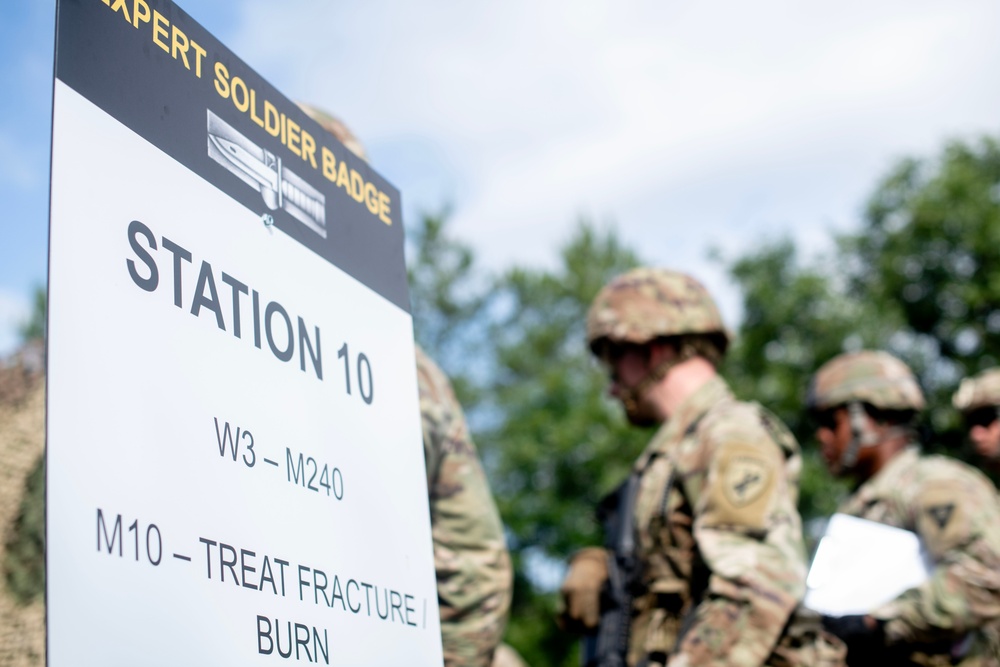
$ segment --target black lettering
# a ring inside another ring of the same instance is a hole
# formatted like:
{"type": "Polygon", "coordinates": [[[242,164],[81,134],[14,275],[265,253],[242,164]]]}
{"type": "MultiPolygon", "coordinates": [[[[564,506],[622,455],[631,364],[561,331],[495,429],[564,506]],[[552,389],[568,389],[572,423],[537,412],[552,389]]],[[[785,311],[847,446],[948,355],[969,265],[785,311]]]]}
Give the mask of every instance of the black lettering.
{"type": "Polygon", "coordinates": [[[225,331],[225,326],[211,265],[207,261],[203,261],[201,266],[190,313],[198,317],[202,306],[215,313],[218,328],[225,331]],[[210,293],[207,298],[205,294],[206,285],[210,293]]]}
{"type": "Polygon", "coordinates": [[[281,594],[283,598],[286,594],[285,585],[285,579],[284,575],[286,566],[289,565],[289,562],[284,560],[278,559],[277,558],[273,560],[280,565],[281,579],[281,594]]]}
{"type": "Polygon", "coordinates": [[[300,368],[304,373],[306,370],[305,355],[307,348],[315,374],[319,380],[323,379],[322,372],[320,331],[318,327],[314,327],[315,335],[315,354],[314,352],[313,345],[309,338],[305,323],[302,317],[298,317],[299,344],[300,354],[300,368]]]}
{"type": "Polygon", "coordinates": [[[246,565],[246,557],[255,558],[255,552],[240,548],[240,552],[241,578],[243,587],[250,588],[257,588],[257,586],[247,583],[247,572],[252,573],[256,572],[256,568],[246,565]]]}
{"type": "Polygon", "coordinates": [[[273,594],[277,595],[277,589],[272,574],[269,556],[265,555],[261,571],[261,578],[258,590],[263,590],[264,583],[266,582],[271,584],[273,594]]]}
{"type": "Polygon", "coordinates": [[[235,568],[237,561],[236,549],[231,546],[220,542],[220,581],[224,581],[224,568],[228,568],[232,575],[235,584],[239,587],[239,583],[235,568]],[[231,559],[227,559],[224,553],[231,553],[231,559]]]}
{"type": "Polygon", "coordinates": [[[257,615],[258,643],[258,651],[260,654],[269,655],[274,651],[274,643],[270,636],[271,626],[270,619],[261,615],[257,615]],[[262,640],[267,639],[268,645],[265,650],[262,640]],[[266,629],[262,629],[262,622],[266,624],[266,629]]]}
{"type": "Polygon", "coordinates": [[[328,584],[328,580],[323,570],[313,569],[314,604],[319,604],[319,596],[321,592],[327,607],[332,607],[332,601],[327,597],[326,588],[328,584]],[[317,579],[322,578],[322,583],[317,579]]]}
{"type": "Polygon", "coordinates": [[[206,544],[206,556],[207,572],[207,576],[210,580],[212,578],[211,571],[211,547],[217,545],[216,541],[209,540],[205,538],[199,538],[199,541],[206,544]]]}
{"type": "Polygon", "coordinates": [[[313,635],[314,651],[316,655],[316,662],[319,661],[320,652],[322,652],[324,663],[329,665],[328,633],[326,629],[323,630],[323,638],[322,643],[319,639],[317,630],[314,626],[313,631],[313,635]]]}
{"type": "Polygon", "coordinates": [[[390,591],[391,609],[391,622],[395,621],[397,610],[399,610],[399,614],[400,622],[405,623],[402,611],[402,597],[400,593],[394,590],[390,591]]]}
{"type": "Polygon", "coordinates": [[[299,649],[300,645],[304,651],[309,662],[313,661],[308,645],[310,636],[308,627],[302,624],[295,622],[295,646],[296,658],[298,661],[300,654],[299,649]]]}
{"type": "Polygon", "coordinates": [[[302,579],[303,571],[309,572],[310,568],[303,565],[299,565],[298,568],[299,581],[300,601],[304,600],[303,591],[303,585],[307,587],[310,585],[309,581],[302,579]]]}
{"type": "Polygon", "coordinates": [[[267,306],[265,310],[265,331],[269,347],[276,358],[284,362],[288,362],[292,358],[294,351],[294,336],[290,319],[284,308],[276,302],[271,301],[267,306]],[[279,314],[285,323],[287,347],[283,350],[279,349],[274,341],[273,330],[272,326],[275,313],[279,314]]]}
{"type": "Polygon", "coordinates": [[[370,610],[370,602],[369,593],[373,585],[366,583],[362,582],[361,585],[365,588],[366,594],[366,601],[367,615],[371,617],[370,610]]]}
{"type": "MultiPolygon", "coordinates": [[[[346,611],[347,606],[345,605],[345,601],[342,589],[339,580],[339,576],[335,575],[333,582],[333,588],[331,602],[330,606],[333,607],[333,601],[339,599],[341,602],[342,610],[346,611]]],[[[352,609],[354,613],[358,610],[352,609]]]]}
{"type": "Polygon", "coordinates": [[[240,295],[244,295],[248,294],[249,289],[247,285],[223,272],[221,280],[232,288],[233,320],[233,333],[236,338],[241,338],[240,295]]]}
{"type": "Polygon", "coordinates": [[[260,313],[259,304],[259,294],[256,290],[252,290],[252,297],[253,318],[254,330],[254,344],[259,350],[261,347],[260,313]]]}
{"type": "Polygon", "coordinates": [[[217,436],[217,440],[219,445],[220,456],[225,456],[226,443],[228,443],[231,451],[232,459],[236,461],[238,443],[240,432],[238,427],[235,440],[232,435],[230,424],[225,422],[221,435],[219,430],[218,417],[214,418],[217,436]]]}
{"type": "Polygon", "coordinates": [[[415,609],[411,606],[410,606],[414,599],[412,595],[405,595],[406,624],[414,627],[417,625],[415,621],[411,621],[411,614],[415,612],[415,609]]]}
{"type": "Polygon", "coordinates": [[[377,613],[379,617],[384,620],[388,618],[389,614],[389,605],[388,590],[383,588],[386,610],[384,616],[381,610],[381,606],[379,603],[378,589],[376,585],[375,589],[376,607],[377,613]]]}
{"type": "Polygon", "coordinates": [[[290,657],[292,652],[292,640],[291,621],[287,622],[288,634],[288,639],[289,643],[287,652],[283,651],[281,647],[280,628],[279,620],[276,617],[275,622],[275,633],[278,653],[281,657],[286,658],[290,657]]]}
{"type": "Polygon", "coordinates": [[[130,275],[135,284],[145,291],[152,292],[158,287],[158,268],[149,252],[139,244],[138,235],[144,236],[149,247],[154,250],[158,249],[155,238],[150,229],[144,224],[137,220],[133,220],[129,225],[128,230],[129,243],[133,251],[146,266],[150,274],[146,279],[139,275],[135,262],[131,259],[127,259],[127,267],[130,275]]]}
{"type": "Polygon", "coordinates": [[[183,308],[182,301],[182,282],[181,278],[182,270],[182,261],[186,261],[191,264],[192,258],[191,252],[176,244],[165,237],[162,237],[162,247],[170,251],[173,255],[174,295],[174,305],[179,308],[183,308]]]}
{"type": "Polygon", "coordinates": [[[107,545],[107,550],[108,554],[112,553],[115,544],[117,541],[119,552],[119,556],[123,556],[123,542],[124,534],[120,535],[123,539],[119,540],[119,535],[122,531],[122,517],[119,513],[116,518],[110,541],[107,535],[107,529],[102,511],[99,507],[97,510],[97,550],[101,552],[101,539],[103,534],[104,541],[107,545]]]}
{"type": "Polygon", "coordinates": [[[290,448],[286,448],[286,464],[288,481],[296,484],[300,484],[300,473],[301,475],[301,485],[306,486],[304,457],[302,453],[299,453],[297,463],[293,460],[290,448]]]}

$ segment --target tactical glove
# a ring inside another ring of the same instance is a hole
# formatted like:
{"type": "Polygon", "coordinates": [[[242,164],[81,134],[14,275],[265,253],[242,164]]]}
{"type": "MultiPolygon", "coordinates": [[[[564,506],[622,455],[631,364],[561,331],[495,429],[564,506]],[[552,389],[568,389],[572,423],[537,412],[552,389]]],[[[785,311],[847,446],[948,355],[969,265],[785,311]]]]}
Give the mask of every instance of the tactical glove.
{"type": "Polygon", "coordinates": [[[608,577],[607,553],[603,548],[589,547],[579,551],[570,559],[569,570],[560,589],[563,600],[563,610],[559,620],[564,629],[582,632],[588,632],[597,629],[600,617],[600,601],[602,589],[608,577]]]}

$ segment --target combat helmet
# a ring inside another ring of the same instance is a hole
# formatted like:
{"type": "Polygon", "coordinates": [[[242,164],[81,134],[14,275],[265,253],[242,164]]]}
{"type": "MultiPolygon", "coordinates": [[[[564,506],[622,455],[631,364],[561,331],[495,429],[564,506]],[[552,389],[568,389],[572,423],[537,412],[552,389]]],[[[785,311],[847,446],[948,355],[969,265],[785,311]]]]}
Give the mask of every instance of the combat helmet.
{"type": "Polygon", "coordinates": [[[328,112],[307,103],[299,102],[297,104],[307,115],[318,123],[323,129],[332,134],[354,154],[367,162],[368,158],[364,146],[354,133],[338,118],[328,112]]]}
{"type": "Polygon", "coordinates": [[[810,410],[821,411],[856,402],[865,403],[882,410],[903,411],[909,410],[918,411],[923,409],[925,405],[923,394],[910,368],[897,358],[884,351],[859,351],[839,355],[822,366],[815,374],[809,388],[807,403],[810,410]]]}
{"type": "Polygon", "coordinates": [[[864,405],[868,405],[882,411],[917,413],[925,407],[924,396],[913,373],[907,365],[886,351],[859,351],[838,355],[823,365],[814,375],[809,387],[806,403],[811,412],[822,412],[841,407],[847,407],[853,437],[842,455],[840,463],[845,470],[851,470],[857,463],[860,449],[878,444],[887,435],[907,431],[905,426],[896,427],[887,434],[878,435],[870,428],[866,419],[864,405]]]}
{"type": "Polygon", "coordinates": [[[960,411],[967,414],[982,408],[995,408],[1000,407],[1000,368],[993,368],[984,371],[972,377],[962,380],[958,390],[954,395],[952,401],[955,408],[960,411]]]}
{"type": "Polygon", "coordinates": [[[690,276],[680,272],[653,268],[637,268],[618,276],[602,288],[593,301],[587,314],[586,331],[588,345],[595,355],[600,356],[605,342],[643,344],[659,338],[701,333],[712,338],[720,353],[724,353],[729,343],[729,337],[716,304],[702,284],[690,276]]]}

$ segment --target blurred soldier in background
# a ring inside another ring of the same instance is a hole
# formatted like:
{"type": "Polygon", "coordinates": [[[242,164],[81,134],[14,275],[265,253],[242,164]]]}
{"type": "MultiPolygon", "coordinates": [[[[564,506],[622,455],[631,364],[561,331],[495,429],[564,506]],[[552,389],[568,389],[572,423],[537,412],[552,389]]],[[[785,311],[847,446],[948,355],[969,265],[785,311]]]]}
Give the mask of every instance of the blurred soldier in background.
{"type": "Polygon", "coordinates": [[[1000,617],[1000,511],[993,486],[979,471],[958,461],[940,456],[923,456],[919,453],[914,423],[925,402],[911,369],[886,352],[866,351],[839,355],[821,367],[813,377],[806,402],[818,425],[816,435],[829,470],[837,476],[851,475],[862,483],[838,511],[917,533],[935,564],[930,580],[865,615],[824,619],[828,628],[848,643],[848,664],[991,665],[998,664],[979,630],[1000,617]]]}
{"type": "MultiPolygon", "coordinates": [[[[523,666],[515,650],[505,646],[498,651],[509,611],[512,591],[512,570],[501,521],[460,406],[444,373],[418,346],[416,350],[417,372],[435,565],[445,667],[489,667],[495,657],[507,667],[523,666]]],[[[300,103],[305,112],[362,159],[367,159],[363,145],[343,123],[329,113],[300,103]]]]}
{"type": "Polygon", "coordinates": [[[502,524],[463,415],[449,382],[440,369],[417,347],[417,364],[423,436],[431,514],[431,520],[445,662],[446,667],[489,666],[503,634],[511,601],[512,569],[504,538],[502,524]]]}
{"type": "Polygon", "coordinates": [[[811,625],[792,615],[805,590],[806,565],[796,501],[800,456],[797,442],[783,424],[759,405],[737,401],[715,369],[730,341],[714,302],[701,284],[685,274],[662,270],[636,269],[614,279],[596,296],[587,316],[587,338],[592,351],[611,371],[611,394],[620,401],[630,422],[639,426],[662,425],[634,466],[628,481],[602,504],[607,549],[586,548],[573,558],[562,589],[564,599],[563,626],[592,635],[585,642],[586,665],[738,665],[842,665],[843,646],[825,639],[817,618],[811,625]]]}
{"type": "Polygon", "coordinates": [[[991,368],[963,381],[953,398],[954,407],[963,413],[969,437],[977,452],[992,470],[1000,470],[1000,368],[991,368]]]}

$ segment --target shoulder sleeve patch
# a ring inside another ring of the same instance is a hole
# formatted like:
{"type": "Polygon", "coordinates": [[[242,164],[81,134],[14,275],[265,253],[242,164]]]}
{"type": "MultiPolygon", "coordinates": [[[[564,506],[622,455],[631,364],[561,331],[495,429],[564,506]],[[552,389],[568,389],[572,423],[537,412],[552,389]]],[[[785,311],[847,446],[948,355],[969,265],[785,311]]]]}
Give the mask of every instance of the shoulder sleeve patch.
{"type": "Polygon", "coordinates": [[[772,510],[780,473],[777,452],[773,447],[758,447],[749,443],[723,446],[710,466],[701,514],[701,524],[706,527],[734,526],[758,530],[764,529],[767,525],[768,515],[772,510]]]}
{"type": "Polygon", "coordinates": [[[923,540],[929,552],[936,558],[942,557],[946,552],[963,544],[973,537],[969,513],[971,508],[967,507],[969,499],[957,489],[951,488],[946,484],[933,484],[924,489],[919,500],[918,513],[916,520],[917,531],[923,540]]]}

